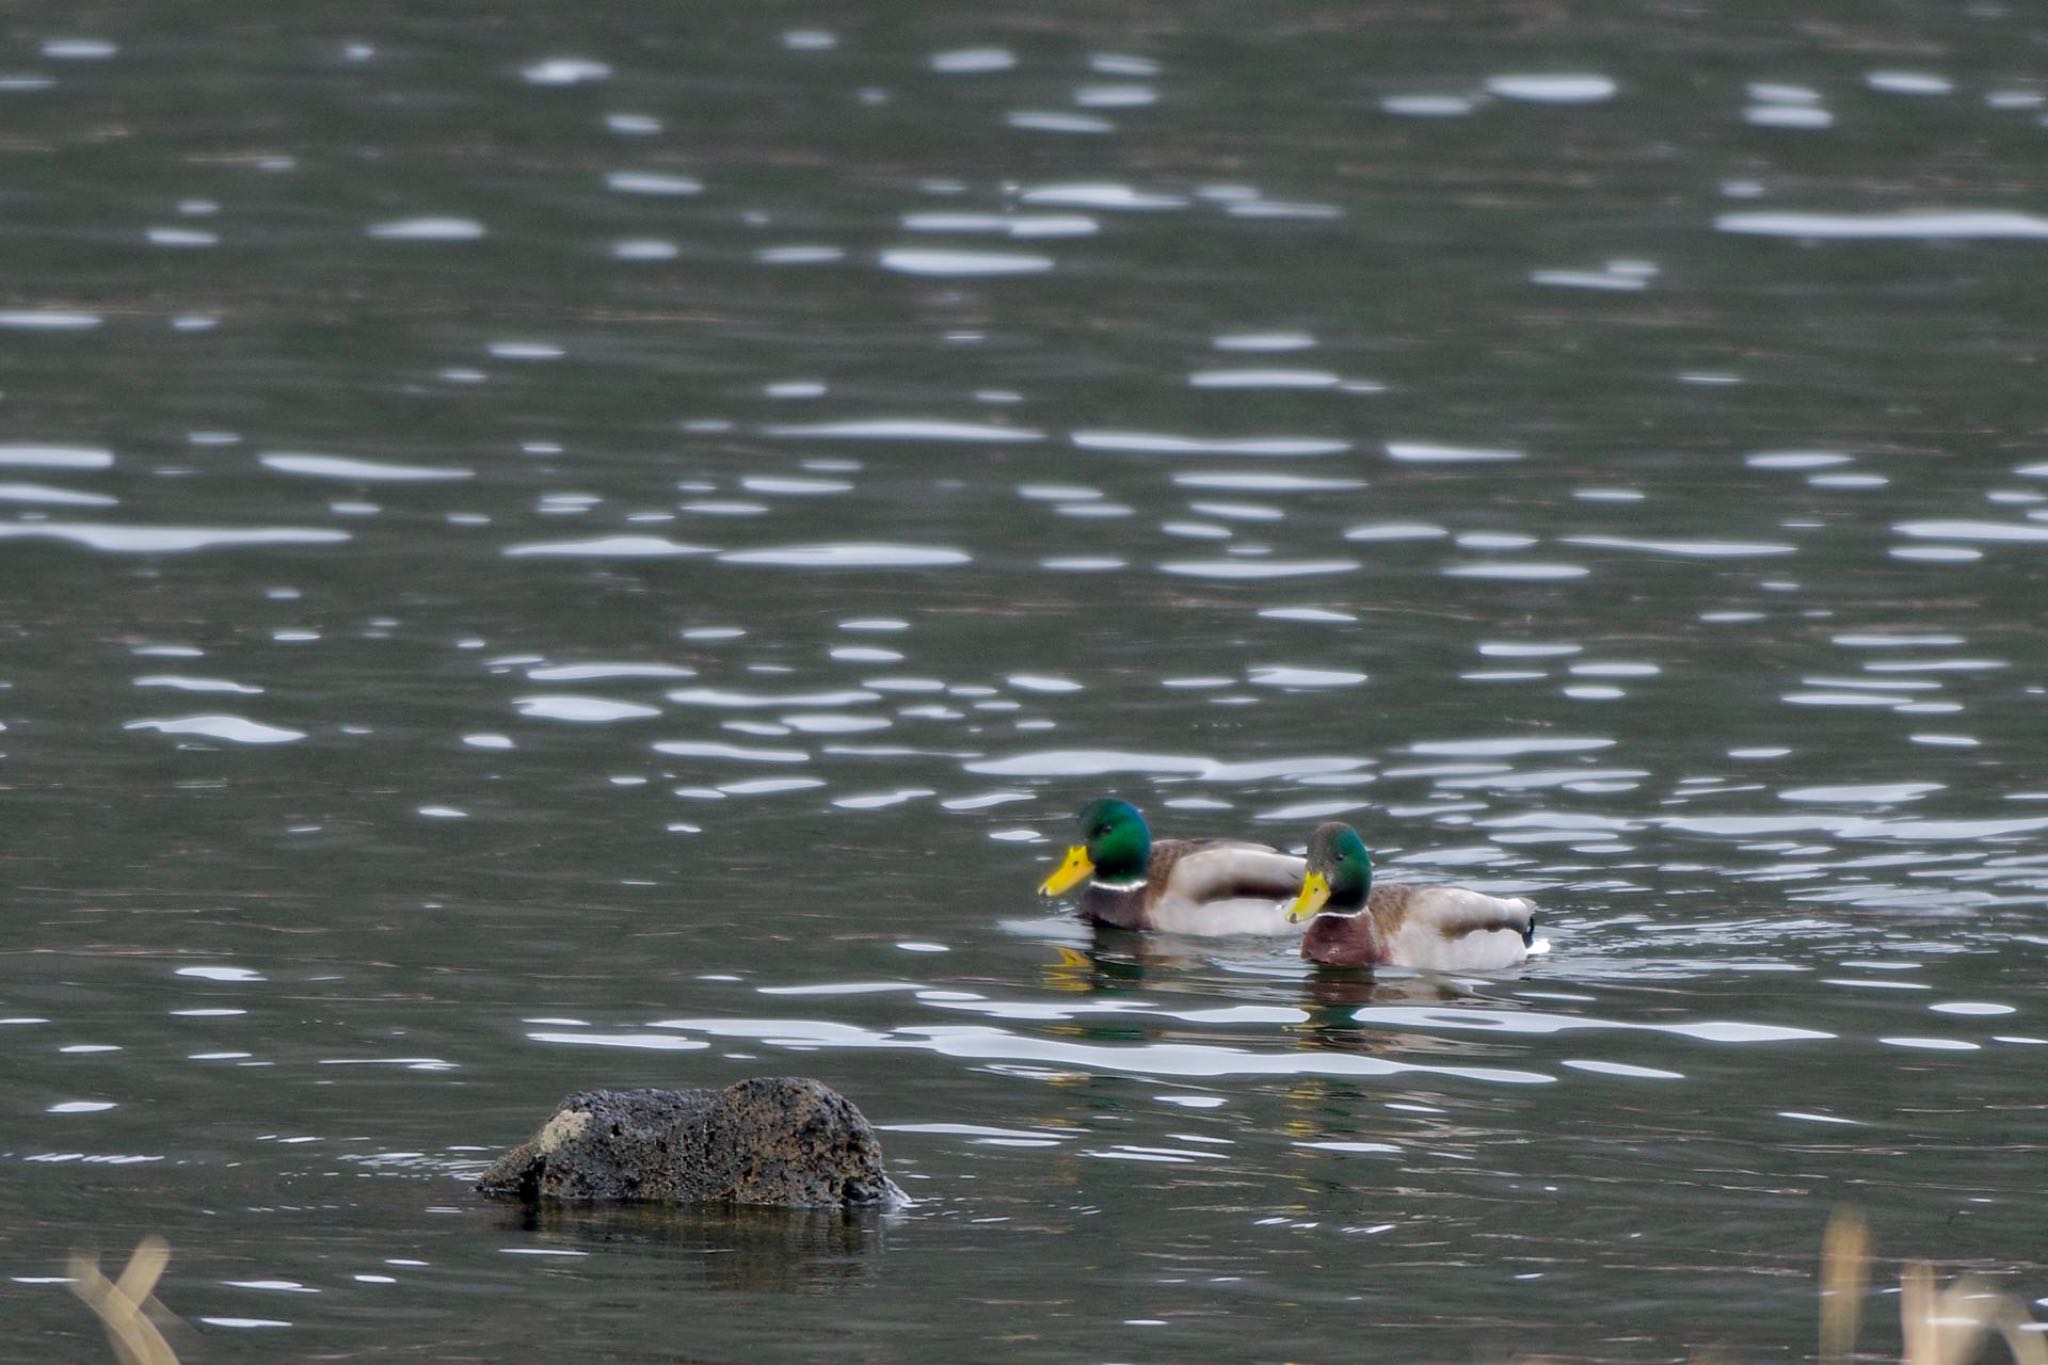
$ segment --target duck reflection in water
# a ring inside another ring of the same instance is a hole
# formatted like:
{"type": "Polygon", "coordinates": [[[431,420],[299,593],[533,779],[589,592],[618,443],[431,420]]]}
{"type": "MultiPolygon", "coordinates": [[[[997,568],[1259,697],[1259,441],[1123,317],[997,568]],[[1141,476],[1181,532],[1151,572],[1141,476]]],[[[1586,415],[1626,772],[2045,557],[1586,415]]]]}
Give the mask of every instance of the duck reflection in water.
{"type": "Polygon", "coordinates": [[[1198,969],[1205,964],[1201,955],[1164,946],[1159,939],[1137,931],[1098,927],[1088,948],[1055,946],[1053,960],[1041,968],[1041,982],[1049,989],[1069,993],[1127,993],[1143,987],[1152,980],[1198,969]]]}
{"type": "Polygon", "coordinates": [[[1368,1029],[1356,1024],[1353,1012],[1361,1006],[1394,1004],[1433,1007],[1475,999],[1474,993],[1445,978],[1432,976],[1376,976],[1370,968],[1312,964],[1301,984],[1300,1006],[1308,1017],[1298,1030],[1304,1048],[1374,1055],[1397,1051],[1411,1051],[1418,1040],[1414,1035],[1388,1033],[1383,1029],[1368,1029]]]}
{"type": "Polygon", "coordinates": [[[616,1253],[623,1247],[700,1266],[708,1287],[762,1293],[817,1294],[865,1286],[876,1280],[887,1220],[898,1215],[881,1208],[781,1208],[719,1205],[677,1206],[642,1204],[558,1205],[513,1209],[502,1218],[505,1227],[538,1237],[538,1244],[616,1253]]]}
{"type": "MultiPolygon", "coordinates": [[[[1390,974],[1367,967],[1329,965],[1310,962],[1295,991],[1284,994],[1286,979],[1268,979],[1276,999],[1296,1002],[1307,1018],[1290,1030],[1299,1047],[1367,1055],[1446,1051],[1462,1053],[1477,1043],[1358,1026],[1352,1012],[1365,1005],[1443,1006],[1490,999],[1457,979],[1439,974],[1390,974]]],[[[1200,991],[1202,974],[1213,970],[1215,949],[1179,938],[1097,926],[1088,946],[1053,945],[1051,959],[1040,967],[1040,982],[1047,990],[1075,995],[1138,996],[1148,991],[1200,991]]],[[[1153,1042],[1160,1020],[1149,1014],[1089,1016],[1054,1029],[1098,1041],[1153,1042]]]]}

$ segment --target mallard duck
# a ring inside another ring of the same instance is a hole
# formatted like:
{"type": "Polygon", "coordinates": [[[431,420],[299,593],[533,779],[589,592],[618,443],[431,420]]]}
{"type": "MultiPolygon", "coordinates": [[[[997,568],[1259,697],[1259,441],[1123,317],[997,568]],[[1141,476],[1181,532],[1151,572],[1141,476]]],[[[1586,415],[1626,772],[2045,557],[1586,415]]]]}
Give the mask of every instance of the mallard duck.
{"type": "Polygon", "coordinates": [[[1078,903],[1082,917],[1097,923],[1135,930],[1153,930],[1192,935],[1286,934],[1296,932],[1288,917],[1287,899],[1300,887],[1305,868],[1304,860],[1256,843],[1210,839],[1153,841],[1141,812],[1125,801],[1103,797],[1082,808],[1077,818],[1080,841],[1068,848],[1064,861],[1040,885],[1039,894],[1056,897],[1087,881],[1078,903]]]}
{"type": "Polygon", "coordinates": [[[1302,956],[1308,960],[1331,965],[1397,966],[1438,971],[1494,971],[1521,965],[1533,940],[1538,907],[1524,898],[1501,899],[1461,887],[1373,882],[1372,858],[1355,828],[1333,821],[1317,827],[1308,845],[1305,876],[1287,913],[1292,923],[1312,919],[1302,941],[1302,956]]]}

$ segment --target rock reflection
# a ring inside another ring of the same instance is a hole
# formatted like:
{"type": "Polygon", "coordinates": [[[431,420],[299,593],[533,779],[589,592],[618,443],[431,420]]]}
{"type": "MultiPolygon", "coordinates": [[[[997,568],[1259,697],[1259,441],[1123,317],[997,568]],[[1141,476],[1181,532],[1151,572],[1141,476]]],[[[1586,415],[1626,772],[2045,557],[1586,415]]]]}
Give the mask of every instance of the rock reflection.
{"type": "Polygon", "coordinates": [[[607,1205],[587,1207],[551,1206],[508,1210],[500,1220],[501,1229],[534,1236],[542,1245],[565,1249],[630,1249],[679,1261],[696,1260],[710,1288],[757,1293],[814,1294],[867,1285],[877,1278],[877,1259],[885,1247],[885,1223],[892,1215],[876,1209],[789,1209],[736,1206],[668,1207],[607,1205]]]}

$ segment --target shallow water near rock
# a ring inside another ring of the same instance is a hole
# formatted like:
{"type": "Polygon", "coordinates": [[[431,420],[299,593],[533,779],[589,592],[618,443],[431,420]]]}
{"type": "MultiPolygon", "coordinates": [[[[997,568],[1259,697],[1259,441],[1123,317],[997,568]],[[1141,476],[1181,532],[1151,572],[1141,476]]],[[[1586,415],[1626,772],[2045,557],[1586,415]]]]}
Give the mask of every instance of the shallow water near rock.
{"type": "Polygon", "coordinates": [[[1023,17],[890,4],[847,16],[735,9],[668,32],[644,14],[511,10],[494,26],[378,11],[339,20],[230,7],[193,29],[125,8],[20,20],[0,61],[1,156],[15,166],[0,309],[0,783],[8,798],[0,1261],[12,1341],[36,1358],[98,1358],[99,1329],[56,1280],[73,1245],[116,1255],[160,1231],[193,1359],[569,1354],[638,1359],[1333,1359],[1407,1359],[1799,1357],[1811,1349],[1820,1230],[1837,1202],[1863,1206],[1884,1256],[1930,1256],[2038,1300],[2048,1037],[2048,782],[2038,769],[2047,501],[2033,287],[2048,249],[2033,197],[2048,87],[2013,61],[2024,8],[1945,9],[1901,36],[1847,5],[1795,35],[1759,14],[1461,23],[1342,7],[1101,12],[1054,4],[1023,17]],[[1165,833],[1239,833],[1298,848],[1320,820],[1357,823],[1389,875],[1537,899],[1550,952],[1497,979],[1309,971],[1287,943],[1096,935],[1032,897],[1082,801],[1113,788],[1165,833]],[[868,1213],[521,1216],[468,1193],[477,1172],[577,1089],[716,1086],[775,1072],[816,1076],[861,1106],[912,1206],[868,1213]]]}

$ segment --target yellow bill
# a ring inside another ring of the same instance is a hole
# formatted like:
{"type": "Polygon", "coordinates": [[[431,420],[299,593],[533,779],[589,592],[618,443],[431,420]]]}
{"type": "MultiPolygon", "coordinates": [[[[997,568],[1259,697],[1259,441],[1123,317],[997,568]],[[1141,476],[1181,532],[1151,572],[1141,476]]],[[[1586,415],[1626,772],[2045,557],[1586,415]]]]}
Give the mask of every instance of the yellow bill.
{"type": "Polygon", "coordinates": [[[1085,845],[1074,845],[1069,848],[1061,865],[1044,880],[1039,889],[1039,894],[1047,896],[1061,895],[1096,872],[1095,865],[1089,857],[1085,845]]]}
{"type": "Polygon", "coordinates": [[[1320,873],[1310,872],[1305,878],[1299,894],[1288,910],[1287,918],[1290,923],[1298,923],[1315,915],[1329,899],[1331,891],[1327,878],[1320,873]]]}

